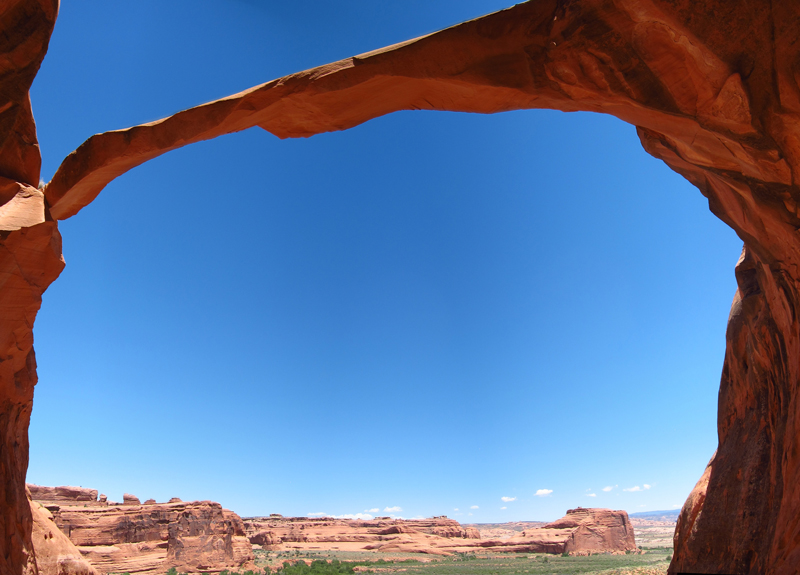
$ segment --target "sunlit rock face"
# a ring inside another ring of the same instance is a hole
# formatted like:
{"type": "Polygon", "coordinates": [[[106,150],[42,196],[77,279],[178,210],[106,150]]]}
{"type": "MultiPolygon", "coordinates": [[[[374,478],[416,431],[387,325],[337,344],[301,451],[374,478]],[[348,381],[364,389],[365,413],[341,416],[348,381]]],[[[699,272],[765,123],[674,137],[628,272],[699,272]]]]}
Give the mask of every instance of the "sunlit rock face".
{"type": "MultiPolygon", "coordinates": [[[[183,573],[217,573],[225,569],[238,572],[255,569],[252,547],[245,534],[243,520],[236,514],[225,509],[218,503],[208,501],[156,503],[140,504],[137,497],[127,494],[123,504],[98,499],[96,490],[71,487],[44,487],[29,485],[34,505],[40,506],[58,535],[77,550],[92,573],[78,571],[58,573],[52,575],[96,575],[95,570],[104,573],[163,574],[172,567],[183,573]]],[[[42,571],[39,549],[35,548],[41,575],[42,571]]]]}
{"type": "Polygon", "coordinates": [[[36,564],[39,575],[99,575],[97,570],[83,557],[80,551],[60,529],[55,523],[52,513],[40,502],[29,499],[33,522],[32,535],[32,543],[35,550],[36,564]]]}
{"type": "Polygon", "coordinates": [[[309,549],[334,549],[350,551],[365,551],[422,553],[437,555],[451,554],[470,542],[481,539],[477,529],[461,526],[458,521],[443,516],[425,519],[394,519],[387,517],[379,517],[368,520],[339,519],[330,517],[311,518],[307,517],[283,517],[278,514],[267,517],[244,518],[245,531],[251,543],[272,550],[309,549]]]}
{"type": "Polygon", "coordinates": [[[94,136],[66,159],[50,183],[38,192],[39,154],[27,92],[46,50],[57,11],[57,0],[9,0],[0,6],[0,84],[0,219],[2,312],[0,322],[0,480],[0,569],[4,575],[36,571],[31,542],[31,516],[23,488],[28,455],[27,430],[36,375],[31,331],[42,293],[61,271],[60,240],[54,221],[76,215],[116,176],[160,154],[187,144],[256,125],[281,137],[305,137],[325,131],[342,130],[395,110],[426,109],[491,113],[515,109],[538,108],[609,113],[636,126],[644,149],[690,180],[708,198],[710,210],[734,229],[746,245],[736,271],[738,287],[731,313],[719,401],[719,445],[716,455],[682,510],[676,533],[672,571],[791,574],[800,570],[800,411],[798,399],[800,240],[800,188],[800,6],[797,2],[708,0],[535,0],[422,38],[283,78],[155,123],[94,136]]]}
{"type": "Polygon", "coordinates": [[[513,537],[502,539],[482,539],[477,529],[460,525],[457,521],[443,516],[426,519],[405,520],[382,517],[366,520],[274,516],[244,519],[245,531],[251,543],[272,550],[313,549],[333,549],[351,551],[371,550],[389,553],[421,553],[435,555],[449,555],[455,553],[493,552],[570,554],[575,555],[598,553],[628,553],[636,550],[634,532],[626,512],[606,509],[589,509],[579,508],[568,511],[566,516],[554,522],[531,528],[513,537]]]}
{"type": "Polygon", "coordinates": [[[605,554],[625,554],[637,551],[634,531],[626,511],[599,508],[579,508],[568,510],[566,515],[556,521],[527,529],[509,538],[499,539],[488,538],[477,542],[471,542],[466,546],[471,547],[473,551],[477,548],[488,551],[527,553],[542,553],[578,555],[605,554]]]}

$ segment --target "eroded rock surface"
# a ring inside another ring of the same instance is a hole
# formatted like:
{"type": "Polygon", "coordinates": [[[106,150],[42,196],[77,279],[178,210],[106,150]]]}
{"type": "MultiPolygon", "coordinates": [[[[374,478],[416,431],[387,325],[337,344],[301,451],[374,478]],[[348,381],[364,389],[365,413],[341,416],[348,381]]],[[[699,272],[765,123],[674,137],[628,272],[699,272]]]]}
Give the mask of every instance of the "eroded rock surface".
{"type": "Polygon", "coordinates": [[[455,520],[444,517],[415,520],[380,518],[372,520],[349,520],[345,519],[271,516],[245,519],[245,531],[251,543],[270,549],[326,549],[396,551],[413,552],[436,554],[447,553],[446,548],[456,546],[458,542],[448,541],[479,539],[480,535],[476,529],[462,526],[455,520]]]}
{"type": "Polygon", "coordinates": [[[51,512],[42,504],[31,500],[30,504],[33,523],[32,534],[32,541],[36,554],[36,565],[39,575],[98,575],[97,570],[86,560],[75,546],[54,522],[51,512]]]}
{"type": "Polygon", "coordinates": [[[243,522],[239,516],[211,501],[136,504],[131,495],[123,505],[87,500],[87,494],[97,495],[97,491],[67,487],[47,488],[31,486],[31,494],[39,494],[48,498],[33,503],[41,503],[52,516],[53,523],[81,553],[88,563],[102,573],[164,573],[173,566],[180,572],[218,572],[226,569],[240,571],[254,568],[252,547],[245,535],[243,522]]]}
{"type": "Polygon", "coordinates": [[[531,528],[513,536],[496,539],[483,539],[458,549],[460,551],[479,548],[487,550],[510,552],[586,555],[596,553],[622,554],[636,551],[634,532],[626,512],[599,508],[576,508],[568,511],[564,517],[554,522],[531,528]]]}
{"type": "Polygon", "coordinates": [[[382,552],[444,554],[485,551],[589,554],[593,552],[620,553],[636,551],[634,533],[626,512],[603,509],[578,509],[567,511],[566,516],[558,521],[530,529],[509,538],[481,539],[477,528],[460,525],[457,521],[443,517],[419,520],[399,520],[386,518],[364,521],[323,518],[285,518],[281,517],[251,518],[245,520],[245,529],[251,543],[270,549],[309,549],[372,550],[382,552]]]}
{"type": "Polygon", "coordinates": [[[80,487],[70,486],[62,486],[54,487],[40,486],[32,484],[26,484],[32,498],[37,502],[45,506],[62,505],[77,505],[81,504],[96,505],[104,503],[98,499],[98,490],[80,487]]]}
{"type": "Polygon", "coordinates": [[[12,575],[36,571],[31,539],[33,520],[25,489],[25,478],[28,461],[28,433],[34,386],[37,380],[32,331],[34,319],[40,307],[42,294],[63,268],[60,239],[56,224],[47,214],[43,194],[37,189],[41,162],[28,92],[45,54],[56,18],[58,0],[8,0],[0,4],[0,28],[2,35],[0,58],[0,573],[12,575]]]}
{"type": "Polygon", "coordinates": [[[10,0],[0,5],[0,84],[0,231],[1,314],[0,319],[0,567],[2,575],[36,571],[30,536],[32,522],[23,487],[28,454],[27,431],[36,376],[31,331],[42,293],[61,271],[60,239],[54,220],[76,215],[115,177],[153,157],[187,144],[258,125],[280,137],[300,137],[347,128],[395,110],[422,109],[491,113],[516,109],[541,108],[608,113],[636,126],[643,148],[692,182],[708,199],[711,211],[734,229],[746,245],[736,271],[738,288],[731,311],[719,403],[719,447],[705,474],[684,506],[675,535],[675,552],[670,571],[792,574],[800,571],[800,408],[798,393],[800,346],[800,187],[800,6],[797,2],[708,0],[535,0],[428,36],[276,80],[222,100],[187,110],[161,121],[91,137],[64,162],[42,193],[37,189],[40,159],[27,91],[45,53],[56,15],[58,0],[10,0]]]}

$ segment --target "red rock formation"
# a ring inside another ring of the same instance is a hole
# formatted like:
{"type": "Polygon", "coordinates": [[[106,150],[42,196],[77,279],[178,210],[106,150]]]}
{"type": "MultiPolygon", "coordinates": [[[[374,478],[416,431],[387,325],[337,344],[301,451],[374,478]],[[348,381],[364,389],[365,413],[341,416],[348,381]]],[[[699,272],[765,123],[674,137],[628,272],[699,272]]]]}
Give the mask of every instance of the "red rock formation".
{"type": "Polygon", "coordinates": [[[36,374],[36,365],[31,328],[41,303],[41,295],[62,270],[60,239],[55,222],[47,214],[43,199],[35,188],[39,182],[40,157],[28,92],[46,51],[57,13],[58,0],[9,0],[0,4],[0,26],[3,36],[0,49],[0,168],[0,261],[0,573],[13,575],[36,570],[31,541],[32,517],[25,491],[25,477],[28,461],[28,432],[36,374]]]}
{"type": "Polygon", "coordinates": [[[521,538],[528,538],[536,537],[538,533],[553,530],[569,531],[570,534],[565,543],[563,552],[578,554],[599,551],[608,551],[627,552],[636,550],[634,530],[625,511],[613,511],[606,509],[590,509],[578,508],[567,511],[566,516],[541,528],[523,532],[521,538]]]}
{"type": "Polygon", "coordinates": [[[354,520],[327,518],[285,517],[277,515],[262,518],[247,518],[244,523],[246,533],[251,543],[274,549],[298,549],[387,550],[387,546],[397,546],[401,541],[409,552],[408,546],[414,547],[410,552],[417,552],[439,554],[445,552],[438,548],[447,545],[446,541],[452,539],[479,539],[480,535],[475,529],[462,527],[457,521],[444,517],[416,520],[381,518],[370,520],[354,520]]]}
{"type": "Polygon", "coordinates": [[[39,575],[98,575],[97,570],[85,560],[79,551],[67,536],[63,534],[53,521],[53,516],[41,503],[30,501],[31,511],[33,521],[32,536],[32,541],[36,554],[36,565],[39,575]]]}
{"type": "Polygon", "coordinates": [[[129,496],[123,505],[108,505],[86,499],[87,495],[98,491],[64,487],[50,488],[31,486],[31,492],[48,498],[41,501],[52,514],[52,521],[92,566],[105,573],[163,573],[173,566],[180,572],[217,572],[227,569],[241,571],[254,568],[252,548],[245,535],[243,522],[239,516],[212,502],[133,504],[134,496],[129,496]]]}
{"type": "Polygon", "coordinates": [[[492,523],[474,524],[465,524],[464,527],[475,529],[479,534],[481,539],[505,539],[520,535],[522,532],[536,528],[543,527],[548,522],[536,521],[520,521],[518,522],[492,523]]]}
{"type": "Polygon", "coordinates": [[[123,505],[141,505],[141,502],[137,496],[131,494],[125,493],[123,496],[123,505]]]}
{"type": "Polygon", "coordinates": [[[39,157],[27,91],[45,52],[56,14],[57,0],[8,0],[0,9],[6,59],[0,59],[0,162],[2,225],[3,312],[0,316],[0,341],[4,342],[0,366],[0,474],[0,571],[5,575],[32,569],[30,510],[24,496],[28,424],[35,373],[31,328],[43,291],[61,270],[59,237],[54,221],[75,215],[117,175],[164,152],[194,142],[257,125],[281,137],[300,137],[346,128],[400,109],[433,109],[490,113],[529,107],[609,113],[635,126],[645,149],[691,181],[708,198],[710,209],[744,239],[745,249],[737,269],[738,289],[730,316],[719,404],[719,447],[707,471],[686,504],[677,527],[672,571],[791,574],[800,570],[800,407],[797,391],[800,374],[800,238],[800,187],[800,31],[800,6],[796,2],[707,0],[535,0],[425,37],[287,77],[147,125],[94,136],[68,157],[44,191],[45,203],[36,189],[39,157]]]}
{"type": "Polygon", "coordinates": [[[594,552],[624,553],[636,550],[634,534],[626,512],[603,509],[578,509],[567,511],[567,516],[553,523],[544,524],[509,538],[482,540],[477,529],[460,525],[457,521],[443,517],[421,520],[398,520],[386,518],[364,521],[323,518],[285,518],[281,517],[251,518],[245,520],[245,530],[251,543],[271,549],[326,549],[437,554],[484,551],[588,554],[594,552]]]}
{"type": "Polygon", "coordinates": [[[531,528],[513,536],[500,539],[486,539],[468,542],[458,546],[450,546],[448,550],[463,552],[476,550],[510,552],[585,555],[596,553],[611,553],[622,554],[636,551],[634,532],[626,512],[594,508],[590,509],[578,508],[568,511],[566,516],[554,522],[531,528]]]}
{"type": "Polygon", "coordinates": [[[102,503],[98,499],[98,490],[79,487],[67,486],[50,487],[26,484],[32,499],[46,506],[51,505],[72,505],[81,504],[96,505],[102,503]]]}

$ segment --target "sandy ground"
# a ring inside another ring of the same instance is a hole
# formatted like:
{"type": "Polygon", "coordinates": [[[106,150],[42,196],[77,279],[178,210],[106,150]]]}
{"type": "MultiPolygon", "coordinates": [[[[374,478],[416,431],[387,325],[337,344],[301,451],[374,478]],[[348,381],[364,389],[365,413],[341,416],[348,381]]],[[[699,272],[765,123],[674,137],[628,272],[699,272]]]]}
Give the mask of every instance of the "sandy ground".
{"type": "Polygon", "coordinates": [[[630,520],[633,527],[637,546],[645,548],[653,548],[658,547],[673,548],[673,539],[676,523],[675,521],[664,521],[645,519],[631,518],[630,520]]]}

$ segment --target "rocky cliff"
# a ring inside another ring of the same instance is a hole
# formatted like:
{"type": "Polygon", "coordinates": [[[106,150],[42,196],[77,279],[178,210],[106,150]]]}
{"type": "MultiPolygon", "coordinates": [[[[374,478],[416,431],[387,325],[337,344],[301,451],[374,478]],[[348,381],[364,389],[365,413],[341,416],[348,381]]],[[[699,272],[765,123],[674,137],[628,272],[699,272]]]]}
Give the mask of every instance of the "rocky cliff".
{"type": "Polygon", "coordinates": [[[32,330],[43,292],[63,268],[57,220],[73,216],[94,199],[111,179],[158,155],[190,143],[257,126],[285,139],[344,129],[397,110],[422,109],[488,113],[535,108],[608,113],[634,125],[644,149],[687,178],[708,200],[711,211],[734,229],[745,244],[736,272],[738,287],[730,314],[719,398],[718,449],[684,507],[677,525],[672,571],[793,574],[800,571],[800,319],[800,47],[800,6],[797,2],[706,0],[534,0],[424,37],[292,75],[152,123],[93,136],[66,158],[50,183],[38,190],[40,157],[28,91],[46,51],[58,10],[58,0],[8,0],[0,6],[0,223],[0,471],[0,574],[36,573],[31,512],[23,489],[28,455],[27,434],[36,375],[32,330]]]}
{"type": "Polygon", "coordinates": [[[41,503],[29,500],[33,522],[32,535],[32,540],[36,554],[36,565],[39,575],[98,575],[97,570],[84,558],[80,552],[64,533],[63,534],[53,520],[52,514],[41,503]]]}
{"type": "Polygon", "coordinates": [[[568,511],[564,517],[554,522],[531,528],[510,537],[473,541],[452,549],[461,552],[476,550],[510,552],[586,555],[596,553],[629,553],[637,550],[633,528],[625,511],[615,511],[599,508],[576,508],[568,511]]]}
{"type": "Polygon", "coordinates": [[[328,549],[351,550],[381,550],[390,545],[394,545],[402,541],[408,551],[437,554],[447,552],[440,549],[448,539],[479,539],[480,535],[476,529],[462,527],[457,521],[443,517],[414,520],[379,518],[372,520],[350,520],[344,519],[270,516],[257,518],[248,518],[244,520],[245,531],[251,543],[270,549],[328,549]]]}
{"type": "Polygon", "coordinates": [[[626,553],[636,550],[634,534],[626,512],[603,509],[578,509],[567,511],[566,516],[558,521],[530,529],[509,538],[482,539],[477,529],[460,525],[457,521],[443,517],[420,520],[379,519],[368,521],[343,520],[328,518],[284,518],[280,517],[250,518],[245,520],[245,529],[251,543],[270,549],[327,549],[438,554],[483,551],[586,554],[596,552],[626,553]]]}
{"type": "Polygon", "coordinates": [[[135,497],[128,497],[123,505],[96,500],[97,491],[70,487],[48,488],[29,486],[35,502],[43,505],[52,516],[52,521],[94,568],[103,573],[164,573],[173,566],[180,572],[218,572],[225,569],[241,571],[254,567],[252,549],[245,535],[244,524],[238,515],[222,508],[220,504],[207,501],[140,504],[135,497]],[[95,500],[86,499],[93,492],[95,500]],[[38,495],[47,498],[37,501],[38,495]]]}
{"type": "Polygon", "coordinates": [[[634,530],[625,511],[614,511],[607,509],[592,509],[578,508],[567,511],[566,516],[541,528],[537,528],[523,532],[521,538],[534,539],[540,534],[557,531],[566,534],[563,551],[572,554],[581,554],[602,551],[629,552],[636,550],[634,530]]]}
{"type": "Polygon", "coordinates": [[[49,506],[68,505],[72,506],[79,505],[107,505],[107,499],[105,495],[99,495],[98,490],[79,487],[69,486],[48,487],[31,484],[26,484],[32,499],[45,506],[49,506]]]}

